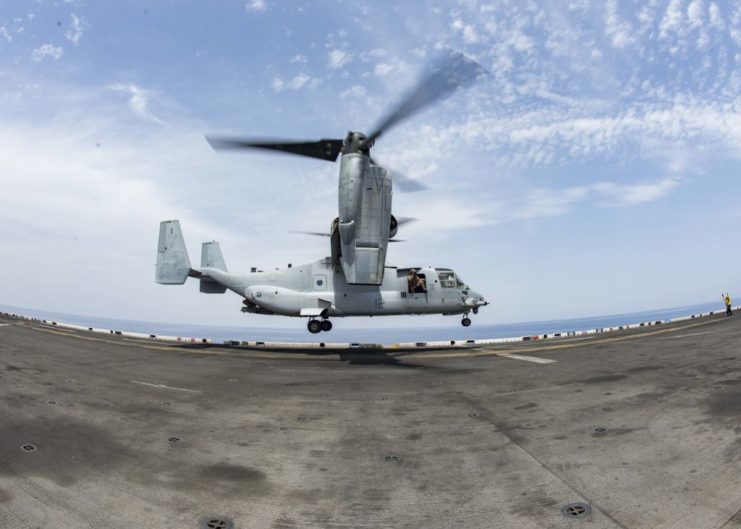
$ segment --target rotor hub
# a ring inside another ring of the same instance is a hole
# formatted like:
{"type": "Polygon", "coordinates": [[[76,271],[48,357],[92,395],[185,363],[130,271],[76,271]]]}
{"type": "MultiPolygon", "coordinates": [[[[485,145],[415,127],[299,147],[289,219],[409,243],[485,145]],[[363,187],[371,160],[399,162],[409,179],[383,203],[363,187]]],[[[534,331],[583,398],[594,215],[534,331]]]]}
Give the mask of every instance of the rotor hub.
{"type": "Polygon", "coordinates": [[[370,149],[373,145],[373,141],[367,141],[368,137],[364,134],[359,132],[349,131],[343,142],[342,154],[360,153],[368,156],[370,152],[370,149]]]}

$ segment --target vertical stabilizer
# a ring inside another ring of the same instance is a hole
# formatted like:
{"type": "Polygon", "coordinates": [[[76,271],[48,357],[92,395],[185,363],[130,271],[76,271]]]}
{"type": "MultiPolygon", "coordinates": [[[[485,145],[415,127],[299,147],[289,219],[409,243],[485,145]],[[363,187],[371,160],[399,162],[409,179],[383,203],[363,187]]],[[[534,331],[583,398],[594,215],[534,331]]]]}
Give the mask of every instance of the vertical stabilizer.
{"type": "Polygon", "coordinates": [[[227,270],[223,256],[220,247],[219,243],[215,241],[202,243],[201,263],[201,267],[214,268],[226,272],[227,270]]]}
{"type": "Polygon", "coordinates": [[[183,284],[186,280],[191,269],[187,251],[178,219],[160,222],[160,227],[156,268],[156,282],[162,284],[183,284]]]}
{"type": "MultiPolygon", "coordinates": [[[[210,268],[216,269],[224,272],[228,271],[221,251],[219,243],[215,241],[202,243],[201,262],[201,267],[205,269],[210,268]]],[[[226,287],[210,278],[202,276],[200,280],[200,292],[205,293],[218,294],[226,292],[226,287]]]]}

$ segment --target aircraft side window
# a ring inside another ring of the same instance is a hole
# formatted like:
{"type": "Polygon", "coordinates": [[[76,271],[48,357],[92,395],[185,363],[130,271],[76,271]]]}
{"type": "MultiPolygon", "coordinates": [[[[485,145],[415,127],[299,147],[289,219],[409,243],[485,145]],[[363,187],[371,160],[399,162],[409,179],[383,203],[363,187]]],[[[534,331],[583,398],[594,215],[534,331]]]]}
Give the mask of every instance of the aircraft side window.
{"type": "Polygon", "coordinates": [[[407,275],[408,289],[408,293],[426,293],[427,291],[426,279],[424,274],[417,274],[416,270],[410,269],[407,275]]]}
{"type": "Polygon", "coordinates": [[[439,271],[438,275],[441,288],[456,288],[456,280],[454,272],[439,271]]]}
{"type": "Polygon", "coordinates": [[[408,293],[414,293],[417,281],[417,276],[416,271],[412,269],[408,271],[407,278],[408,287],[407,290],[408,293]]]}
{"type": "Polygon", "coordinates": [[[426,279],[424,274],[417,274],[417,279],[414,291],[416,293],[426,293],[427,291],[426,279]]]}

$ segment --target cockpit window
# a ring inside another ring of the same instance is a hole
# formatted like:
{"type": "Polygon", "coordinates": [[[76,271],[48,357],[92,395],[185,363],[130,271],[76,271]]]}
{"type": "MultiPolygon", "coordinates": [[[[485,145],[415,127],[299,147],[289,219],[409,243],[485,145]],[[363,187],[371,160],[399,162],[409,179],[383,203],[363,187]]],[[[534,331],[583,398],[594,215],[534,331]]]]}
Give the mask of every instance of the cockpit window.
{"type": "Polygon", "coordinates": [[[438,271],[438,277],[441,288],[456,288],[456,277],[454,272],[450,271],[438,271]]]}

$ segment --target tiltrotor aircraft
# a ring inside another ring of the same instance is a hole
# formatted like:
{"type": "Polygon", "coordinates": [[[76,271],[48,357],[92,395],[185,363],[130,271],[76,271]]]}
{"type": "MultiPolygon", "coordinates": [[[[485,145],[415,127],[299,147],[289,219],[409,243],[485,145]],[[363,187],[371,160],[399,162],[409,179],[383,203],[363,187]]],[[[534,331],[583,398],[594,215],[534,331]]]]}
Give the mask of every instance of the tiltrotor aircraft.
{"type": "Polygon", "coordinates": [[[213,149],[266,149],[332,161],[340,156],[339,189],[339,216],[332,222],[329,234],[314,233],[330,237],[331,256],[314,263],[267,272],[253,268],[249,274],[228,273],[218,242],[203,242],[200,269],[191,267],[178,220],[163,221],[160,226],[155,282],[162,284],[183,284],[188,277],[199,278],[202,293],[224,293],[228,288],[244,298],[242,312],[308,317],[308,330],[312,333],[332,330],[331,317],[424,314],[463,315],[462,325],[471,325],[469,314],[488,304],[481,295],[470,288],[452,270],[444,268],[396,267],[385,264],[388,243],[393,241],[400,225],[411,219],[392,216],[392,176],[402,190],[418,190],[423,186],[376,164],[370,154],[370,149],[382,134],[430,104],[454,92],[456,88],[469,83],[484,71],[480,65],[456,52],[448,54],[379,124],[371,134],[349,132],[344,139],[324,139],[317,141],[294,141],[223,138],[207,138],[213,149]]]}

